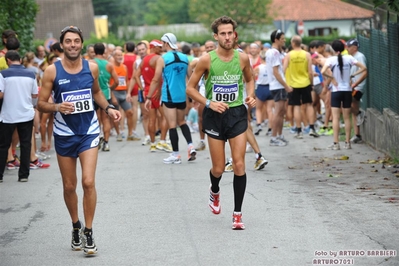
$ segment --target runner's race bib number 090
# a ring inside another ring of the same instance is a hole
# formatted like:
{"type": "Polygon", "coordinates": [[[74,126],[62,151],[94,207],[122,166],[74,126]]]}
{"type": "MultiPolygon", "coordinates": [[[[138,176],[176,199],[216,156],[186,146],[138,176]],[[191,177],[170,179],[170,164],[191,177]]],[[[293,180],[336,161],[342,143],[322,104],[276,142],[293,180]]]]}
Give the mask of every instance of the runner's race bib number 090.
{"type": "Polygon", "coordinates": [[[88,89],[78,90],[66,92],[61,93],[62,98],[63,102],[73,102],[74,104],[74,112],[70,113],[72,114],[77,114],[92,111],[94,110],[91,90],[90,88],[88,89]]]}
{"type": "Polygon", "coordinates": [[[212,100],[218,102],[234,102],[238,97],[238,85],[239,84],[236,83],[232,84],[213,84],[212,100]]]}

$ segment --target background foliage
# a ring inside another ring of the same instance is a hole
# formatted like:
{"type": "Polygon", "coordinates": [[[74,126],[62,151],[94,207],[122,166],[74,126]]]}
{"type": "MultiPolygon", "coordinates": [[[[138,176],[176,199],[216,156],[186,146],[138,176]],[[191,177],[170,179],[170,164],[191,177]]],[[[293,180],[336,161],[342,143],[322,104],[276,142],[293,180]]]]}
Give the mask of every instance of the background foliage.
{"type": "Polygon", "coordinates": [[[33,36],[33,30],[34,28],[36,15],[38,11],[38,6],[34,0],[2,0],[2,3],[0,5],[0,32],[6,29],[12,29],[17,32],[18,38],[21,44],[21,46],[19,50],[21,55],[28,51],[34,51],[33,36]]]}

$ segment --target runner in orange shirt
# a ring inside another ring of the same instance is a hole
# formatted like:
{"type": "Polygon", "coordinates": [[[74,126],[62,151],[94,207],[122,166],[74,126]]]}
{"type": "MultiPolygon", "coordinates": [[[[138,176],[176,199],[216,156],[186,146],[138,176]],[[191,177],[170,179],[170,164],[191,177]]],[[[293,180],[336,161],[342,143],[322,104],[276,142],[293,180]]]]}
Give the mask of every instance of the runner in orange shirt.
{"type": "MultiPolygon", "coordinates": [[[[119,107],[121,107],[125,112],[127,123],[129,135],[130,136],[132,131],[133,123],[133,112],[131,108],[131,103],[126,100],[127,87],[128,73],[127,67],[123,63],[123,55],[122,50],[116,49],[113,53],[114,62],[113,66],[118,77],[119,84],[112,93],[113,93],[117,101],[119,107]]],[[[115,129],[117,133],[117,141],[121,141],[123,140],[119,125],[119,121],[114,122],[115,129]]],[[[111,78],[110,83],[111,87],[114,82],[111,78]]]]}

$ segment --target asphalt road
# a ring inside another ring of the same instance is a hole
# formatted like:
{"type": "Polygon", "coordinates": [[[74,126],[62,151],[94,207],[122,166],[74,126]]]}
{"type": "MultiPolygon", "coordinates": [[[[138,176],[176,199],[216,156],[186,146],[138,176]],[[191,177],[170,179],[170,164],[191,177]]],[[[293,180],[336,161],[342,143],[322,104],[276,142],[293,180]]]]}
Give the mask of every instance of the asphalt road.
{"type": "MultiPolygon", "coordinates": [[[[221,215],[213,215],[208,207],[210,158],[208,150],[198,152],[197,160],[189,163],[185,160],[186,148],[183,136],[179,133],[183,161],[182,165],[165,165],[161,160],[168,155],[163,152],[149,153],[149,146],[142,146],[140,142],[117,142],[114,136],[110,141],[111,152],[99,152],[96,180],[98,201],[93,230],[99,252],[96,257],[85,258],[82,252],[74,252],[70,250],[71,222],[63,200],[61,179],[54,151],[50,153],[53,157],[45,162],[52,164],[49,169],[32,170],[28,183],[17,183],[17,171],[6,170],[4,182],[0,184],[0,265],[187,265],[269,265],[274,266],[333,265],[399,265],[399,180],[393,173],[392,165],[379,163],[385,156],[364,144],[353,145],[353,150],[332,151],[324,149],[332,142],[332,137],[323,137],[316,139],[307,136],[302,140],[296,140],[285,130],[290,143],[287,147],[270,147],[264,130],[257,138],[263,154],[270,162],[262,171],[253,171],[254,153],[248,153],[246,158],[248,182],[243,207],[243,220],[247,226],[245,231],[231,231],[231,219],[233,208],[232,173],[224,173],[221,183],[221,215]],[[349,156],[349,160],[335,160],[344,156],[349,156]]],[[[198,133],[192,135],[196,144],[199,138],[198,133]]],[[[80,186],[78,192],[81,204],[82,190],[80,186]]],[[[82,208],[79,215],[83,219],[82,208]]]]}

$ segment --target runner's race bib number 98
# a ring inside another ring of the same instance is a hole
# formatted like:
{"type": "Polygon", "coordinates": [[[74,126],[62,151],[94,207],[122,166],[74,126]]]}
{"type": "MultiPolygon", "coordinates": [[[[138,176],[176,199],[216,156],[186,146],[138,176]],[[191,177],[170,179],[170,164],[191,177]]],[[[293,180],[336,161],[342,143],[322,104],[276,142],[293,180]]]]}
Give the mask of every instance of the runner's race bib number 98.
{"type": "Polygon", "coordinates": [[[238,85],[239,84],[236,83],[232,84],[213,84],[212,100],[218,102],[234,102],[238,97],[238,85]]]}
{"type": "Polygon", "coordinates": [[[94,110],[93,106],[93,102],[92,97],[91,90],[90,88],[88,89],[78,90],[66,92],[61,93],[62,98],[63,102],[73,102],[74,104],[74,110],[75,111],[70,114],[75,114],[87,112],[92,111],[94,110]]]}

